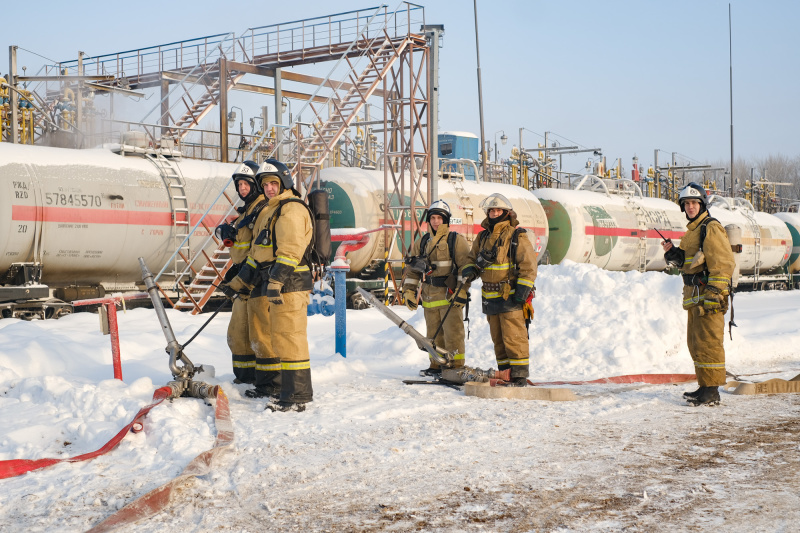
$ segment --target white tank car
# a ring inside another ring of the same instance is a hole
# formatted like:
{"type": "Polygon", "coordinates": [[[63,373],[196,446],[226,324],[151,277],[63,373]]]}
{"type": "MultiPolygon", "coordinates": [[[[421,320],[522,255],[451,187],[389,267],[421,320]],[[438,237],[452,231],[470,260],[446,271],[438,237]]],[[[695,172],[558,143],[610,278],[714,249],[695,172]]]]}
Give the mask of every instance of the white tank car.
{"type": "Polygon", "coordinates": [[[725,227],[732,225],[736,226],[741,230],[742,252],[736,256],[740,274],[746,276],[761,275],[785,265],[789,259],[792,251],[792,236],[786,224],[779,218],[771,214],[755,211],[750,203],[742,198],[731,199],[712,195],[709,200],[709,213],[725,227]]]}
{"type": "Polygon", "coordinates": [[[797,274],[800,270],[800,212],[800,203],[791,205],[788,212],[776,213],[774,216],[784,222],[789,230],[792,238],[792,249],[791,254],[787,262],[788,272],[791,274],[797,274]]]}
{"type": "MultiPolygon", "coordinates": [[[[531,193],[523,188],[510,185],[477,182],[453,178],[438,180],[438,198],[447,202],[451,209],[451,229],[464,235],[470,243],[482,229],[480,224],[486,216],[478,206],[483,199],[493,193],[500,193],[508,198],[519,218],[520,226],[526,228],[532,243],[540,255],[547,248],[548,234],[546,216],[538,199],[531,193]]],[[[365,170],[356,168],[327,168],[321,172],[321,186],[329,192],[332,231],[337,234],[375,229],[385,223],[383,205],[384,171],[365,170]]],[[[359,250],[348,252],[347,257],[350,262],[351,276],[357,276],[374,261],[383,260],[385,247],[383,231],[371,235],[368,244],[359,250]]],[[[402,258],[399,235],[391,248],[390,259],[402,258]]],[[[404,230],[409,232],[410,224],[404,230]]]]}
{"type": "MultiPolygon", "coordinates": [[[[174,220],[185,221],[187,207],[192,227],[213,202],[214,206],[204,221],[212,230],[231,206],[225,196],[215,200],[238,165],[161,158],[156,162],[146,157],[142,148],[134,155],[120,155],[109,149],[76,150],[0,143],[0,277],[8,275],[14,263],[41,263],[41,283],[54,287],[75,286],[97,286],[100,282],[129,284],[142,279],[137,257],[143,257],[153,271],[158,272],[176,249],[175,234],[188,232],[187,225],[174,224],[174,220]],[[179,178],[168,177],[173,171],[179,178]]],[[[199,253],[198,248],[208,233],[201,225],[190,238],[191,253],[199,253]]],[[[237,198],[231,184],[226,191],[232,200],[237,198]]]]}
{"type": "Polygon", "coordinates": [[[643,197],[637,185],[629,180],[602,180],[595,176],[587,176],[573,189],[538,189],[533,192],[540,200],[547,215],[550,233],[547,251],[549,262],[558,263],[566,259],[579,263],[589,263],[608,270],[663,270],[666,266],[661,245],[662,238],[656,230],[665,237],[672,239],[677,247],[685,231],[686,218],[676,204],[667,200],[643,197]]]}

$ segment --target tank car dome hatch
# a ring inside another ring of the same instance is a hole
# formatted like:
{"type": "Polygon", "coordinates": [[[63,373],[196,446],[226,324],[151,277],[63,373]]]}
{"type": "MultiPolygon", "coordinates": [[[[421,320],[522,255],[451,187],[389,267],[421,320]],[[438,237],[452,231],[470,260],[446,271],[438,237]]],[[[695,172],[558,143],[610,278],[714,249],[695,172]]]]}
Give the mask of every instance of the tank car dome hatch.
{"type": "MultiPolygon", "coordinates": [[[[478,206],[482,200],[496,191],[507,197],[514,206],[521,226],[527,229],[529,237],[535,249],[541,255],[547,247],[548,234],[546,217],[539,200],[530,192],[516,186],[491,183],[460,182],[458,188],[448,180],[438,180],[439,198],[432,200],[444,200],[451,208],[450,229],[463,234],[470,243],[482,229],[480,225],[485,216],[478,206]]],[[[345,167],[324,168],[321,173],[321,187],[329,192],[332,233],[348,234],[377,228],[384,223],[384,172],[345,167]]],[[[347,253],[352,276],[358,275],[375,260],[383,260],[385,247],[383,231],[371,235],[368,243],[363,248],[347,253]]],[[[389,244],[391,259],[400,259],[402,255],[400,235],[397,235],[395,242],[389,244]]],[[[406,222],[406,243],[410,237],[410,223],[406,222]]],[[[422,214],[427,206],[420,203],[418,215],[422,214]]],[[[391,197],[388,201],[397,204],[391,197]]],[[[427,229],[427,224],[423,224],[423,229],[427,229]]]]}

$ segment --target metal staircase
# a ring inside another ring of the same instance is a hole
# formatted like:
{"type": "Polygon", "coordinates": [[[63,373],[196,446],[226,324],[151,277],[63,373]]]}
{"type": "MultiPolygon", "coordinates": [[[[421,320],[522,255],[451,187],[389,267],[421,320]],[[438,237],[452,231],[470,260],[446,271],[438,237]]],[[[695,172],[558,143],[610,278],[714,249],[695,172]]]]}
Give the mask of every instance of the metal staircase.
{"type": "Polygon", "coordinates": [[[367,61],[367,66],[361,73],[356,75],[356,70],[349,58],[344,57],[350,68],[348,74],[352,84],[347,91],[335,88],[329,100],[332,111],[326,118],[322,109],[317,109],[311,101],[308,105],[314,116],[312,120],[314,124],[311,138],[305,142],[297,143],[294,156],[288,161],[293,163],[293,175],[302,178],[305,190],[310,189],[328,155],[336,149],[336,144],[355,120],[369,99],[383,82],[395,63],[399,60],[405,48],[415,39],[425,42],[423,38],[411,35],[392,39],[384,29],[383,38],[357,43],[367,61]]]}
{"type": "MultiPolygon", "coordinates": [[[[282,49],[279,44],[288,41],[280,36],[287,29],[279,27],[257,33],[253,31],[236,42],[241,60],[257,66],[276,68],[308,61],[331,59],[331,53],[340,56],[331,72],[296,116],[297,120],[288,127],[288,139],[276,145],[270,156],[280,159],[291,168],[299,188],[309,191],[330,154],[338,149],[337,144],[368,103],[368,99],[379,91],[381,86],[392,85],[392,70],[410,49],[425,48],[428,44],[423,36],[410,32],[411,22],[398,24],[396,13],[388,13],[383,5],[367,17],[362,17],[350,35],[352,41],[320,45],[313,39],[306,48],[282,49]],[[299,116],[308,117],[310,112],[312,120],[300,122],[299,116]],[[346,79],[350,82],[334,82],[333,79],[346,79]],[[322,100],[324,104],[313,104],[322,100]]],[[[213,227],[207,240],[197,249],[207,250],[213,238],[216,248],[210,256],[202,252],[208,262],[197,271],[189,261],[181,272],[176,269],[175,287],[183,292],[175,307],[199,313],[230,266],[230,258],[224,246],[213,236],[213,227]],[[186,278],[191,278],[191,283],[184,285],[186,278]]],[[[180,97],[186,110],[174,126],[191,128],[219,101],[220,83],[216,82],[203,86],[204,94],[196,99],[180,97]]],[[[180,85],[190,84],[192,91],[211,75],[226,69],[224,61],[215,61],[217,71],[212,67],[204,68],[205,73],[188,75],[180,85]]],[[[230,88],[243,76],[234,70],[216,78],[225,80],[230,88]]],[[[172,122],[172,113],[165,110],[160,123],[172,122]]],[[[180,256],[187,245],[182,243],[174,256],[180,256]]],[[[389,118],[384,117],[384,124],[394,127],[389,118]]],[[[295,38],[293,33],[290,42],[294,44],[295,38]]],[[[243,157],[251,158],[252,151],[243,157]]],[[[308,42],[305,36],[300,44],[308,42]]],[[[188,95],[188,85],[184,89],[188,95]]]]}

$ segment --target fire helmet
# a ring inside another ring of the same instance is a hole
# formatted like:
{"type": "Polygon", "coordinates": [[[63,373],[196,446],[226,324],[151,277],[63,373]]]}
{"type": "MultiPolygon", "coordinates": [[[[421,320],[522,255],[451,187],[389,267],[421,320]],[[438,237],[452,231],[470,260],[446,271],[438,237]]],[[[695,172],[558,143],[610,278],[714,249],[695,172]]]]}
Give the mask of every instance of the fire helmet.
{"type": "Polygon", "coordinates": [[[479,206],[485,213],[488,217],[489,210],[494,209],[500,209],[508,211],[512,210],[513,208],[509,200],[503,195],[499,193],[493,193],[485,198],[480,204],[479,206]]]}
{"type": "Polygon", "coordinates": [[[696,200],[701,202],[701,211],[708,208],[708,200],[706,191],[703,187],[693,182],[689,182],[680,192],[679,197],[679,203],[681,211],[685,213],[684,202],[687,200],[696,200]]]}
{"type": "Polygon", "coordinates": [[[295,186],[290,172],[287,166],[283,163],[275,159],[266,159],[257,170],[256,177],[257,181],[263,186],[264,180],[271,176],[277,177],[280,181],[281,185],[281,190],[291,189],[295,186]]]}
{"type": "Polygon", "coordinates": [[[239,166],[233,174],[232,178],[236,187],[238,196],[247,204],[261,194],[262,194],[262,190],[256,178],[256,173],[258,169],[258,164],[250,160],[246,160],[239,166]],[[246,181],[250,186],[250,191],[246,196],[242,197],[238,190],[238,185],[239,181],[246,181]]]}
{"type": "Polygon", "coordinates": [[[449,225],[450,221],[451,213],[449,206],[445,201],[441,200],[437,200],[431,204],[427,210],[425,218],[426,222],[430,223],[430,219],[431,215],[440,215],[443,219],[443,223],[449,225]]]}

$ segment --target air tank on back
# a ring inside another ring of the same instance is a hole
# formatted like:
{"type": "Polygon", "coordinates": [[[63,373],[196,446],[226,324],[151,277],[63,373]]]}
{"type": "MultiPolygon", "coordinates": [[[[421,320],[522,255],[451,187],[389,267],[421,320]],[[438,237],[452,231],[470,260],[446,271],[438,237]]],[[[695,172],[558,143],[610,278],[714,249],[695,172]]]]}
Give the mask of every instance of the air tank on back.
{"type": "Polygon", "coordinates": [[[539,199],[547,215],[549,225],[548,258],[550,263],[559,263],[565,259],[580,263],[589,263],[608,270],[663,270],[666,266],[660,244],[662,238],[657,231],[677,245],[685,231],[686,219],[676,204],[667,200],[643,197],[640,188],[632,180],[606,180],[588,174],[572,189],[538,189],[533,192],[539,199]]]}
{"type": "MultiPolygon", "coordinates": [[[[451,209],[451,229],[464,235],[470,243],[482,229],[480,224],[486,216],[478,206],[483,199],[493,193],[500,193],[508,198],[518,216],[521,226],[527,229],[530,240],[539,254],[543,253],[547,246],[548,233],[546,217],[539,200],[529,191],[517,186],[464,180],[460,177],[437,180],[438,198],[447,202],[451,209]]],[[[321,186],[329,192],[332,232],[341,234],[375,229],[388,221],[384,221],[384,172],[357,168],[336,167],[323,170],[321,174],[321,186]]],[[[374,233],[365,247],[347,254],[351,270],[350,276],[357,276],[375,262],[384,260],[384,232],[374,233]]],[[[402,253],[399,236],[390,246],[390,259],[401,259],[402,253]]],[[[428,206],[419,205],[420,211],[428,206]]],[[[407,221],[406,232],[410,228],[407,221]]]]}
{"type": "MultiPolygon", "coordinates": [[[[137,259],[142,256],[155,272],[162,268],[181,242],[177,235],[187,233],[210,206],[210,211],[204,222],[211,230],[232,206],[224,196],[218,197],[237,165],[179,159],[179,153],[118,144],[115,149],[97,149],[79,150],[0,143],[0,279],[0,284],[10,284],[17,264],[41,264],[41,283],[54,287],[108,284],[128,285],[142,279],[137,259]]],[[[185,254],[199,254],[199,244],[209,234],[201,224],[190,239],[185,254]]],[[[235,200],[235,194],[231,185],[227,195],[235,200]]]]}

